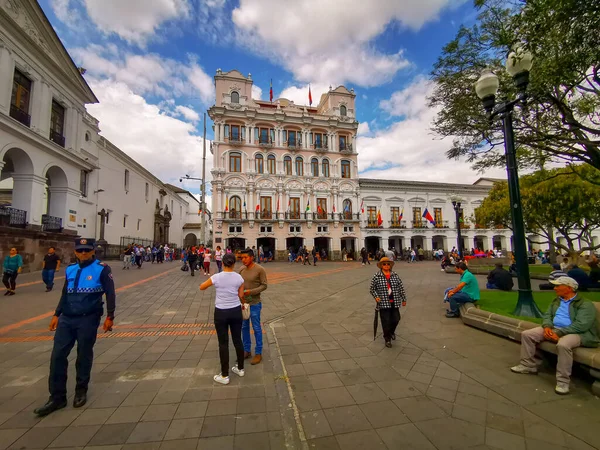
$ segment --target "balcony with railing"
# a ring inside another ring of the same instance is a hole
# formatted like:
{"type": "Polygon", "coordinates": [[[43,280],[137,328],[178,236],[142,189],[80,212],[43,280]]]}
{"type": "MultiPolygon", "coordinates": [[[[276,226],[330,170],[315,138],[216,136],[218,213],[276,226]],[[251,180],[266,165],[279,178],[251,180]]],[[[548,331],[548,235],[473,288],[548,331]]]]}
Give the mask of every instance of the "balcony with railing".
{"type": "Polygon", "coordinates": [[[286,211],[284,215],[285,220],[307,220],[308,216],[308,213],[299,211],[286,211]]]}
{"type": "Polygon", "coordinates": [[[11,104],[10,107],[10,117],[11,117],[24,125],[28,127],[30,127],[31,117],[28,113],[22,110],[15,105],[11,104]]]}
{"type": "Polygon", "coordinates": [[[436,221],[434,227],[440,229],[444,229],[449,228],[449,221],[445,220],[441,220],[443,221],[436,221]]]}
{"type": "Polygon", "coordinates": [[[423,229],[427,228],[427,221],[423,220],[414,220],[410,223],[412,223],[412,228],[418,228],[423,229]]]}
{"type": "Polygon", "coordinates": [[[376,219],[368,219],[366,222],[366,228],[382,228],[382,225],[379,225],[378,220],[376,219]]]}
{"type": "Polygon", "coordinates": [[[328,213],[325,211],[318,211],[314,213],[314,220],[324,221],[327,220],[334,220],[335,218],[335,213],[328,213]]]}
{"type": "Polygon", "coordinates": [[[230,211],[226,211],[222,212],[222,214],[223,220],[232,221],[244,221],[248,219],[248,212],[246,211],[236,211],[232,210],[230,211]]]}
{"type": "Polygon", "coordinates": [[[231,145],[244,145],[245,143],[245,139],[240,135],[236,135],[234,136],[229,136],[224,138],[225,142],[231,145]]]}
{"type": "Polygon", "coordinates": [[[345,153],[352,153],[353,151],[353,147],[351,143],[340,143],[339,146],[339,151],[345,153]]]}
{"type": "Polygon", "coordinates": [[[42,230],[52,232],[60,232],[63,230],[62,223],[62,218],[49,215],[45,214],[46,215],[42,215],[42,230]]]}
{"type": "Polygon", "coordinates": [[[341,213],[340,214],[340,220],[345,221],[359,221],[360,219],[360,214],[358,213],[347,212],[343,212],[341,213]]]}
{"type": "Polygon", "coordinates": [[[406,225],[406,220],[392,219],[393,220],[389,220],[389,228],[396,229],[402,229],[407,228],[406,225]]]}
{"type": "Polygon", "coordinates": [[[63,147],[65,147],[65,137],[61,134],[53,130],[50,130],[50,137],[49,135],[50,140],[59,145],[63,147]]]}
{"type": "Polygon", "coordinates": [[[290,149],[301,149],[302,147],[302,141],[298,139],[294,139],[296,140],[289,140],[285,142],[285,146],[289,148],[290,149]]]}
{"type": "Polygon", "coordinates": [[[256,212],[255,217],[256,215],[256,220],[268,221],[272,221],[277,220],[277,213],[273,213],[272,211],[267,210],[264,210],[256,212]]]}
{"type": "Polygon", "coordinates": [[[0,206],[0,226],[6,226],[20,228],[25,228],[27,225],[27,212],[23,210],[18,209],[7,206],[0,206]]]}
{"type": "Polygon", "coordinates": [[[272,148],[274,145],[273,140],[269,137],[260,136],[258,141],[258,145],[263,148],[272,148]]]}
{"type": "Polygon", "coordinates": [[[312,146],[313,149],[317,151],[328,151],[328,144],[323,142],[315,142],[312,146]]]}

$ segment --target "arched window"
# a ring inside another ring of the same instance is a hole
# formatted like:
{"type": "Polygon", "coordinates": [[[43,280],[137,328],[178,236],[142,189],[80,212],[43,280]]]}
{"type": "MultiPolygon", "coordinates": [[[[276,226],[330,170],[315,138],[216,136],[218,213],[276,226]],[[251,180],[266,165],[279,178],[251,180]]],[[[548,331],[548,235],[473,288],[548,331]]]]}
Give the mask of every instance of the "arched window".
{"type": "Polygon", "coordinates": [[[352,201],[349,199],[345,199],[343,202],[343,217],[346,219],[352,219],[352,201]]]}
{"type": "Polygon", "coordinates": [[[324,159],[322,163],[322,173],[324,177],[329,177],[330,175],[330,169],[329,160],[325,159],[324,159]]]}
{"type": "Polygon", "coordinates": [[[311,173],[313,177],[318,177],[319,175],[319,164],[317,158],[312,158],[311,161],[311,173]]]}
{"type": "Polygon", "coordinates": [[[232,172],[241,172],[241,153],[237,152],[231,152],[229,155],[229,171],[232,172]]]}
{"type": "Polygon", "coordinates": [[[240,219],[241,217],[242,211],[241,213],[242,205],[241,200],[239,196],[232,196],[229,203],[230,208],[229,209],[229,217],[232,218],[240,219]]]}
{"type": "Polygon", "coordinates": [[[271,154],[272,155],[268,155],[267,162],[267,170],[269,174],[275,174],[276,170],[276,160],[275,156],[271,154]]]}
{"type": "Polygon", "coordinates": [[[303,158],[299,156],[297,157],[296,158],[295,163],[296,175],[299,176],[303,176],[303,158]]]}
{"type": "Polygon", "coordinates": [[[258,154],[255,156],[255,160],[256,172],[261,174],[264,173],[264,158],[262,154],[258,154]]]}
{"type": "Polygon", "coordinates": [[[347,109],[345,105],[341,105],[340,108],[340,116],[346,116],[347,114],[347,109]]]}
{"type": "Polygon", "coordinates": [[[292,160],[290,156],[285,156],[284,159],[284,171],[286,175],[292,175],[292,160]]]}
{"type": "Polygon", "coordinates": [[[350,161],[346,160],[342,160],[341,163],[341,177],[344,178],[351,178],[351,165],[350,161]]]}
{"type": "Polygon", "coordinates": [[[234,90],[231,94],[231,103],[239,104],[239,93],[235,91],[234,90]]]}

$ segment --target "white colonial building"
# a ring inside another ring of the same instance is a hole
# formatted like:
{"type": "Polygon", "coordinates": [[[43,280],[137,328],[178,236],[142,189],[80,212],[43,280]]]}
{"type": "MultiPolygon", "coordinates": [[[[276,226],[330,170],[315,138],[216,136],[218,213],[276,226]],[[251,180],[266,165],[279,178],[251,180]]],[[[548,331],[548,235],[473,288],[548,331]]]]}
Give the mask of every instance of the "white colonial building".
{"type": "Polygon", "coordinates": [[[246,76],[235,70],[225,73],[219,69],[215,75],[216,101],[209,111],[214,127],[212,184],[214,244],[236,248],[261,246],[278,258],[287,258],[287,249],[303,246],[325,249],[330,257],[339,259],[343,246],[350,250],[359,246],[360,231],[358,211],[359,193],[357,158],[355,141],[358,125],[355,114],[355,93],[341,86],[324,93],[316,106],[299,106],[284,98],[272,102],[253,99],[251,94],[253,81],[250,75],[246,76]]]}
{"type": "MultiPolygon", "coordinates": [[[[22,227],[21,236],[38,241],[65,241],[58,234],[100,238],[100,213],[104,212],[106,222],[104,238],[109,244],[118,245],[124,240],[138,239],[183,245],[183,226],[189,222],[190,207],[197,211],[197,205],[190,206],[190,199],[180,195],[99,134],[99,122],[86,112],[85,104],[99,102],[82,76],[82,70],[76,67],[38,4],[35,0],[0,0],[0,175],[3,204],[0,208],[0,226],[22,227]]],[[[30,248],[31,260],[36,267],[35,251],[30,248]]],[[[13,243],[3,241],[2,248],[13,243]]],[[[19,236],[9,233],[12,239],[19,236]]]]}

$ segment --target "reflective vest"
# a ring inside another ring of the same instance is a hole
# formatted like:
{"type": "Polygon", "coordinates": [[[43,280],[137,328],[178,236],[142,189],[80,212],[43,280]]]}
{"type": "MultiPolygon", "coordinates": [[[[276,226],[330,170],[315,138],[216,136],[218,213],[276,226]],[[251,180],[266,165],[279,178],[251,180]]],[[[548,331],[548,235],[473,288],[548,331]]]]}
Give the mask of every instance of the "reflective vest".
{"type": "Polygon", "coordinates": [[[63,314],[70,316],[81,316],[98,313],[103,314],[103,306],[102,297],[104,293],[104,289],[101,282],[101,273],[106,266],[102,265],[99,260],[96,260],[83,268],[78,264],[73,264],[67,267],[66,271],[67,287],[66,294],[63,305],[63,314]]]}

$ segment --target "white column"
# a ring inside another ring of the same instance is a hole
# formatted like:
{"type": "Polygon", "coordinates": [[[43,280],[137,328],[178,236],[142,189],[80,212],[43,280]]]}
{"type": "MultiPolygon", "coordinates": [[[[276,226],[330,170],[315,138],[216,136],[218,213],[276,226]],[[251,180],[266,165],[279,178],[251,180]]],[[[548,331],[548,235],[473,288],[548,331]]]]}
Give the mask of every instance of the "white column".
{"type": "Polygon", "coordinates": [[[337,147],[336,137],[336,133],[331,133],[329,139],[329,150],[332,151],[337,151],[337,147]]]}
{"type": "Polygon", "coordinates": [[[49,135],[51,114],[52,94],[49,85],[44,81],[35,81],[33,85],[31,96],[31,104],[30,108],[31,120],[31,128],[42,136],[48,139],[49,135]]]}
{"type": "Polygon", "coordinates": [[[14,65],[11,53],[1,42],[0,44],[0,111],[4,112],[7,115],[9,115],[13,76],[14,72],[14,65]]]}
{"type": "Polygon", "coordinates": [[[255,127],[251,126],[249,126],[249,133],[250,131],[249,141],[251,144],[255,144],[255,137],[254,135],[255,127]]]}
{"type": "Polygon", "coordinates": [[[217,123],[215,129],[215,141],[220,142],[221,140],[221,124],[219,123],[217,123]]]}
{"type": "Polygon", "coordinates": [[[276,139],[275,145],[279,147],[280,145],[281,147],[281,129],[277,128],[275,130],[275,141],[276,139]]]}
{"type": "Polygon", "coordinates": [[[70,149],[77,150],[79,144],[77,138],[80,119],[79,112],[74,108],[69,108],[67,118],[66,124],[66,128],[63,132],[65,136],[65,147],[70,149]]]}
{"type": "Polygon", "coordinates": [[[246,132],[246,138],[245,142],[248,143],[250,142],[250,128],[249,126],[245,126],[246,132]]]}
{"type": "Polygon", "coordinates": [[[41,217],[43,213],[44,205],[43,206],[44,199],[46,180],[45,178],[32,174],[13,174],[13,188],[12,207],[27,211],[27,221],[31,224],[41,226],[41,217]]]}
{"type": "Polygon", "coordinates": [[[487,251],[492,250],[494,249],[493,244],[493,236],[490,234],[489,234],[485,237],[487,237],[487,248],[483,249],[487,251]]]}
{"type": "Polygon", "coordinates": [[[308,149],[309,147],[309,133],[308,131],[304,131],[303,134],[304,134],[304,138],[303,142],[304,144],[304,148],[308,149]]]}
{"type": "MultiPolygon", "coordinates": [[[[333,205],[335,205],[336,220],[338,216],[339,218],[339,213],[343,212],[339,209],[338,198],[338,194],[336,193],[334,194],[333,195],[333,205]]],[[[333,212],[333,207],[332,205],[331,211],[333,212]]]]}

